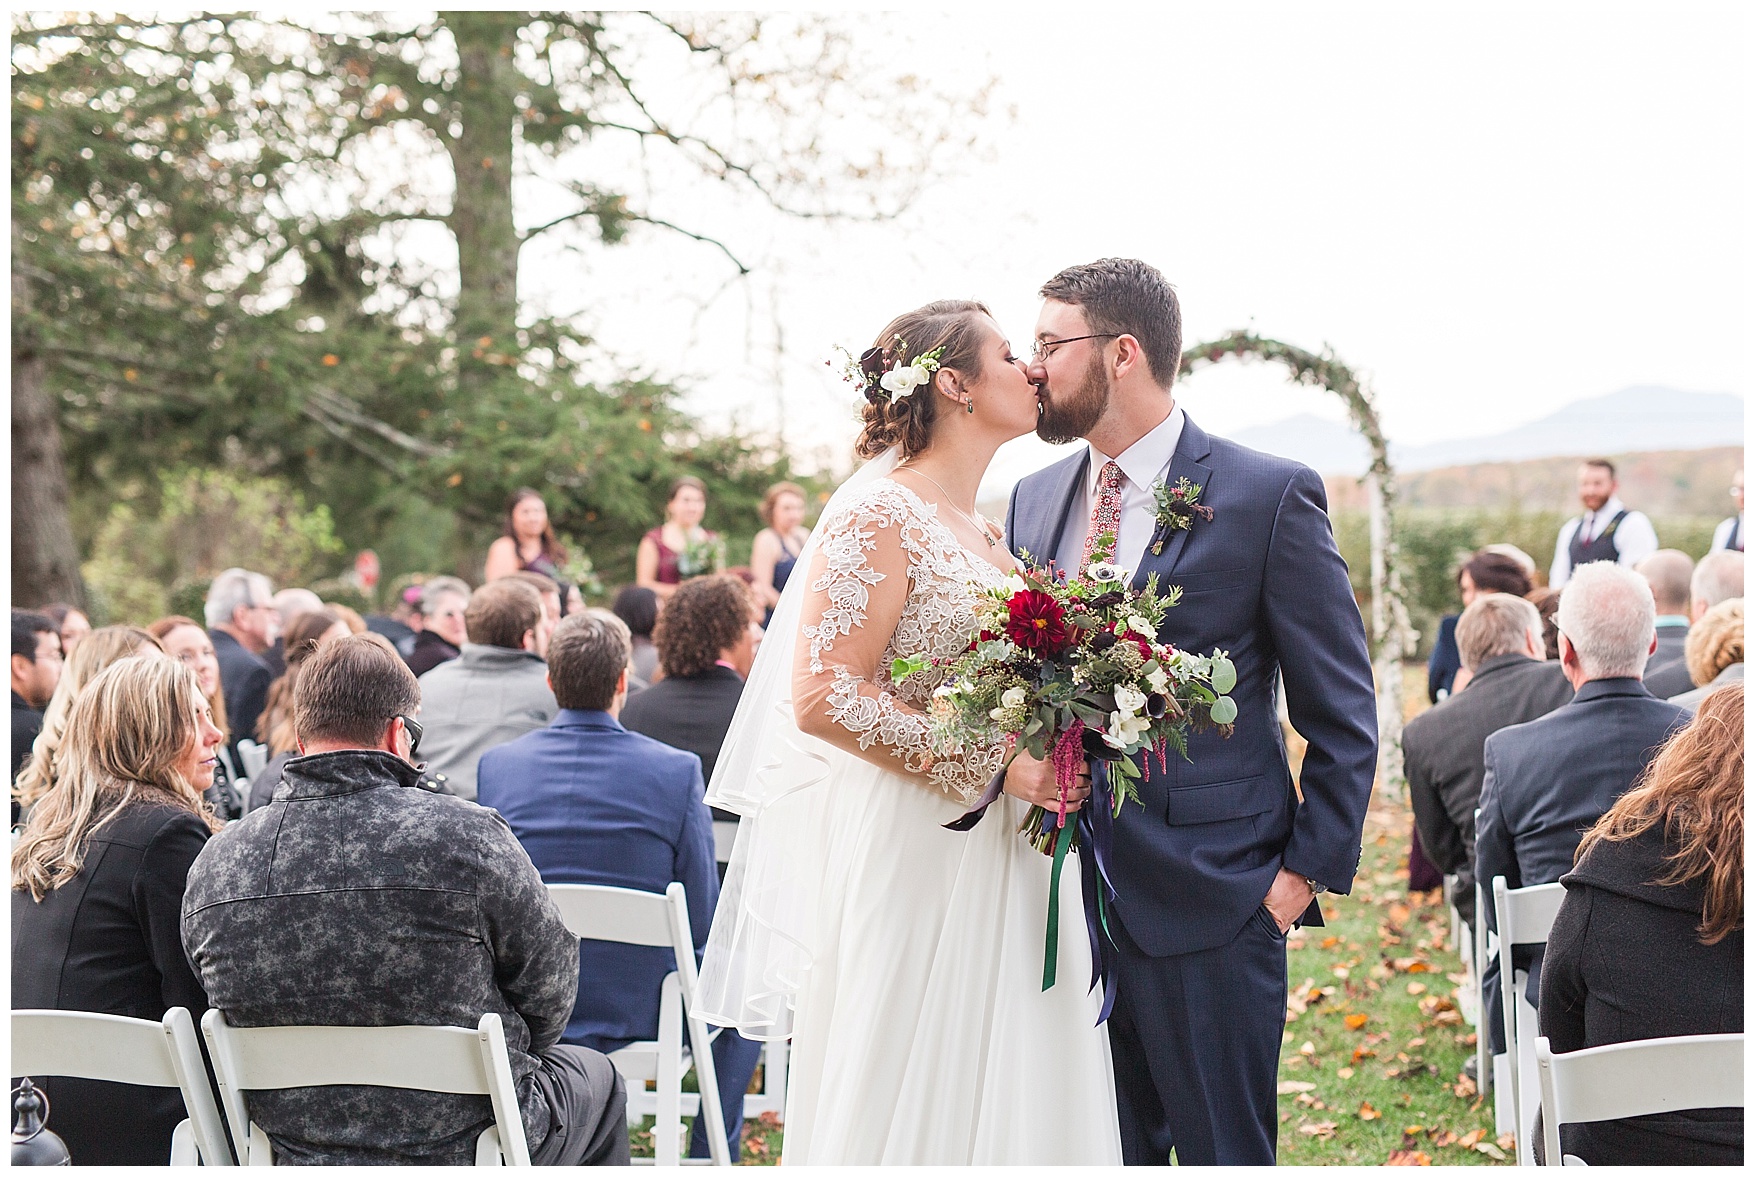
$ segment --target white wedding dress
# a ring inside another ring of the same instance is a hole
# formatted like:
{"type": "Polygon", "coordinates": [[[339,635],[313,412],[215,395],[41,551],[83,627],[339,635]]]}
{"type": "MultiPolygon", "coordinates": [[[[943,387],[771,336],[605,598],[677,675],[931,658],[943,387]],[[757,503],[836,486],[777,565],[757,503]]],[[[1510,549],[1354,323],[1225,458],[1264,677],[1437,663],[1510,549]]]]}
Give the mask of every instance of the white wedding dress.
{"type": "Polygon", "coordinates": [[[923,710],[944,671],[927,670],[892,685],[889,667],[897,657],[947,658],[962,652],[973,629],[972,592],[999,582],[1006,573],[963,546],[927,503],[898,481],[878,476],[838,494],[792,581],[805,581],[791,643],[766,641],[798,649],[789,691],[781,690],[771,661],[764,682],[774,698],[744,696],[752,711],[733,724],[748,742],[716,772],[709,800],[745,813],[703,968],[701,1001],[708,1017],[754,1037],[793,1037],[784,1164],[1119,1164],[1121,1158],[1107,1033],[1096,1025],[1101,993],[1088,993],[1089,957],[1076,865],[1061,878],[1058,984],[1041,991],[1050,863],[1017,835],[1024,803],[1003,795],[970,833],[941,828],[962,814],[1003,760],[998,742],[933,760],[923,710]],[[797,730],[790,692],[814,737],[797,730]]]}

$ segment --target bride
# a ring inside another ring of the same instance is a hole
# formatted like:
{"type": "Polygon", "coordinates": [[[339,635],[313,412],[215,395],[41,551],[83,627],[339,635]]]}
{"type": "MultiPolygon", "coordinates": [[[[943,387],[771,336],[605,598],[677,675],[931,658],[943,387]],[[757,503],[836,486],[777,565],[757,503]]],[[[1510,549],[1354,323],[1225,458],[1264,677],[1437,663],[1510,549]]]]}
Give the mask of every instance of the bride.
{"type": "Polygon", "coordinates": [[[758,1039],[792,1038],[784,1164],[1114,1164],[1121,1160],[1107,1036],[1097,1024],[1101,995],[1084,991],[1089,964],[1077,871],[1065,872],[1060,893],[1059,984],[1040,991],[1050,865],[1015,833],[1031,802],[1053,803],[1054,784],[1045,764],[1021,754],[989,816],[968,833],[947,831],[1005,760],[1001,742],[934,752],[924,710],[943,672],[929,669],[892,683],[895,658],[955,656],[972,636],[972,593],[998,584],[1016,566],[999,533],[973,509],[978,484],[999,444],[1035,428],[1037,394],[984,305],[941,300],[894,319],[859,363],[867,402],[858,452],[872,460],[832,497],[772,620],[708,789],[708,802],[742,817],[702,968],[700,1006],[707,1019],[758,1039]]]}

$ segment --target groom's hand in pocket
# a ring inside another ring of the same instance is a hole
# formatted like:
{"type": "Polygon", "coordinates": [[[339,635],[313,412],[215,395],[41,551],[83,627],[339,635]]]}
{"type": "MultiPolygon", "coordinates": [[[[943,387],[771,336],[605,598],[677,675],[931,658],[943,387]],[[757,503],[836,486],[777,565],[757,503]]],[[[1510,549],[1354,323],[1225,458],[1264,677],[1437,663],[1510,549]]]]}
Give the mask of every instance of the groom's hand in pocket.
{"type": "Polygon", "coordinates": [[[1305,876],[1282,867],[1263,902],[1282,934],[1287,934],[1295,922],[1304,915],[1315,895],[1305,876]]]}
{"type": "MultiPolygon", "coordinates": [[[[1034,757],[1021,749],[1008,768],[1004,788],[1005,793],[1050,810],[1058,809],[1060,796],[1052,766],[1047,762],[1034,757]]],[[[1066,809],[1069,813],[1077,810],[1089,795],[1091,784],[1089,772],[1087,768],[1082,770],[1068,788],[1066,809]]]]}

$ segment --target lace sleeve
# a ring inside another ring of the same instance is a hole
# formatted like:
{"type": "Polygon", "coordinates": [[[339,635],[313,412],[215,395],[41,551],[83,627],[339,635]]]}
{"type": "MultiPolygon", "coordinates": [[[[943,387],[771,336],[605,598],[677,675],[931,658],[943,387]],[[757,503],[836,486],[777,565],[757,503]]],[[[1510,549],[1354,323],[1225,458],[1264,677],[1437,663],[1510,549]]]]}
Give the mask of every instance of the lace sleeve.
{"type": "Polygon", "coordinates": [[[928,716],[896,696],[885,655],[907,609],[914,579],[920,522],[897,500],[875,495],[824,527],[817,553],[809,569],[808,594],[803,603],[801,638],[794,668],[794,710],[800,729],[876,764],[925,778],[946,792],[968,800],[977,796],[1001,763],[1004,746],[934,751],[928,716]]]}

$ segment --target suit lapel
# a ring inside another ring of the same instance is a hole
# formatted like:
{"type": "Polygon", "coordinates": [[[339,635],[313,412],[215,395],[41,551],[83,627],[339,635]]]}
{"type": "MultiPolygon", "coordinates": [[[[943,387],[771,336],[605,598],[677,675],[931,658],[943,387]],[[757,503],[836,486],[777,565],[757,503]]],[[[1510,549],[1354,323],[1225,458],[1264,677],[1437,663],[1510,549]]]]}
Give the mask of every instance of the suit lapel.
{"type": "MultiPolygon", "coordinates": [[[[1166,476],[1167,484],[1174,486],[1180,477],[1202,487],[1202,500],[1206,499],[1213,471],[1203,462],[1211,453],[1210,438],[1185,414],[1184,426],[1166,476]]],[[[1162,552],[1154,555],[1153,548],[1158,538],[1158,531],[1154,528],[1153,539],[1149,541],[1131,584],[1135,590],[1143,589],[1148,576],[1155,570],[1163,579],[1173,572],[1192,529],[1171,530],[1164,536],[1162,552]]],[[[1197,518],[1193,522],[1194,527],[1210,525],[1197,518]]]]}
{"type": "MultiPolygon", "coordinates": [[[[1015,547],[1028,549],[1033,564],[1041,568],[1056,559],[1087,468],[1089,451],[1088,446],[1085,451],[1047,470],[1039,500],[1041,511],[1022,510],[1018,515],[1020,535],[1015,542],[1015,547]]],[[[1072,576],[1075,570],[1063,570],[1072,576]]]]}

